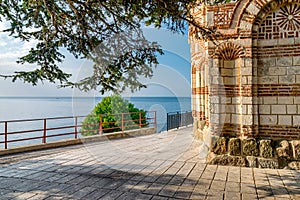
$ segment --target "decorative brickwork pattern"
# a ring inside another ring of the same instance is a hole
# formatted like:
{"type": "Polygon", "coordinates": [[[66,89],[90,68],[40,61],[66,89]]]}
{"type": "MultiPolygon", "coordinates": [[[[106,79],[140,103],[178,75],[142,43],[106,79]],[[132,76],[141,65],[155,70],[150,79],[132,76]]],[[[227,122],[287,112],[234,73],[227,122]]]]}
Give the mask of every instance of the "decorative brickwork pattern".
{"type": "Polygon", "coordinates": [[[276,17],[278,22],[278,26],[281,28],[286,31],[293,31],[295,32],[299,30],[300,28],[300,6],[296,4],[289,4],[289,5],[279,8],[279,9],[278,13],[276,17]]]}
{"type": "Polygon", "coordinates": [[[267,16],[265,18],[260,25],[258,32],[258,38],[261,39],[269,39],[290,38],[299,37],[300,21],[300,5],[296,4],[289,4],[279,8],[273,12],[272,12],[267,16]]]}
{"type": "Polygon", "coordinates": [[[244,56],[244,52],[241,46],[235,44],[230,42],[226,42],[217,47],[214,58],[225,60],[234,60],[236,59],[244,56]]]}
{"type": "Polygon", "coordinates": [[[232,21],[233,13],[234,15],[235,4],[228,4],[226,5],[221,5],[217,7],[211,7],[211,9],[208,8],[208,12],[212,10],[214,11],[214,26],[221,28],[228,28],[230,25],[232,21]]]}

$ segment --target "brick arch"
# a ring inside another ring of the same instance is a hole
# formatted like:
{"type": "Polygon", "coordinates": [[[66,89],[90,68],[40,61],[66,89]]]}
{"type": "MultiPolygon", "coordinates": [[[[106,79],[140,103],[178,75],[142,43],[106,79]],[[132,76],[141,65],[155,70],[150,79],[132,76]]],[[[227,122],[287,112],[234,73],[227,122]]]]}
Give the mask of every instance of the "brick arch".
{"type": "Polygon", "coordinates": [[[252,32],[257,26],[264,18],[266,15],[275,9],[286,4],[291,4],[300,3],[300,0],[274,0],[270,1],[266,0],[258,0],[254,1],[250,0],[243,0],[243,2],[241,2],[240,7],[236,12],[235,14],[236,24],[234,23],[235,26],[240,34],[242,33],[246,33],[252,34],[252,32]]]}
{"type": "Polygon", "coordinates": [[[225,60],[234,60],[238,58],[241,58],[245,56],[245,52],[243,48],[240,45],[232,43],[233,42],[226,42],[221,44],[217,47],[213,56],[213,58],[225,60]]]}

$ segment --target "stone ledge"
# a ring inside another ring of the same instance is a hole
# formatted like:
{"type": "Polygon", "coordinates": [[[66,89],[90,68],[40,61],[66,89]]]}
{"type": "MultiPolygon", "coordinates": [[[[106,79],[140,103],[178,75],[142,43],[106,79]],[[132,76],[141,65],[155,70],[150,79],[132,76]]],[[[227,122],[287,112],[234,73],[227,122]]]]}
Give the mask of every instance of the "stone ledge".
{"type": "Polygon", "coordinates": [[[131,130],[123,132],[107,133],[109,134],[98,135],[88,136],[77,139],[67,139],[54,142],[51,142],[43,144],[37,144],[24,146],[20,147],[16,147],[8,149],[4,149],[0,150],[0,156],[5,155],[27,152],[39,150],[43,150],[53,148],[63,147],[73,145],[103,141],[115,139],[127,138],[131,137],[138,136],[148,135],[156,133],[156,128],[152,127],[153,128],[146,128],[134,130],[131,130]]]}
{"type": "Polygon", "coordinates": [[[271,169],[286,168],[300,170],[300,140],[295,140],[289,141],[285,140],[279,141],[274,141],[270,139],[259,139],[251,138],[242,140],[238,138],[232,138],[218,137],[211,147],[210,152],[207,157],[208,164],[216,164],[225,165],[242,166],[264,168],[273,168],[271,169]]]}

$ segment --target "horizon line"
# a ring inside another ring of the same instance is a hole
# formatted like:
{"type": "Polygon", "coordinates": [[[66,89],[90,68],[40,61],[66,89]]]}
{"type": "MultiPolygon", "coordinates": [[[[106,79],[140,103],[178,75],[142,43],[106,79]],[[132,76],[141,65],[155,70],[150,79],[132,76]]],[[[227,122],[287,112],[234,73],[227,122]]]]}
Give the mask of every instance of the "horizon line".
{"type": "MultiPolygon", "coordinates": [[[[103,98],[108,96],[93,96],[94,97],[88,96],[1,96],[0,94],[0,98],[103,98]]],[[[126,98],[131,97],[137,97],[141,98],[140,97],[144,98],[157,97],[167,97],[165,98],[174,97],[186,97],[190,98],[192,96],[122,96],[121,94],[121,96],[126,98]]],[[[107,95],[109,96],[111,95],[107,95]]]]}

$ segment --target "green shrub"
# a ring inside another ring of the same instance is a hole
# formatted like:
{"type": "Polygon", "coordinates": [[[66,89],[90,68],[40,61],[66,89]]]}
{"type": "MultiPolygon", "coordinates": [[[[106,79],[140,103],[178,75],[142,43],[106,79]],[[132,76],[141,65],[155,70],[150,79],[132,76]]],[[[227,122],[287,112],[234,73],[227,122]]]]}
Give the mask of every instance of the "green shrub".
{"type": "Polygon", "coordinates": [[[104,133],[120,131],[122,130],[122,113],[132,113],[130,114],[124,114],[124,121],[124,129],[126,130],[138,128],[140,116],[139,111],[141,114],[142,122],[143,126],[147,126],[146,117],[146,112],[141,109],[135,108],[133,104],[118,95],[113,95],[103,98],[101,102],[97,104],[90,114],[86,117],[82,123],[81,133],[85,136],[99,134],[100,116],[102,114],[102,129],[104,133]]]}

